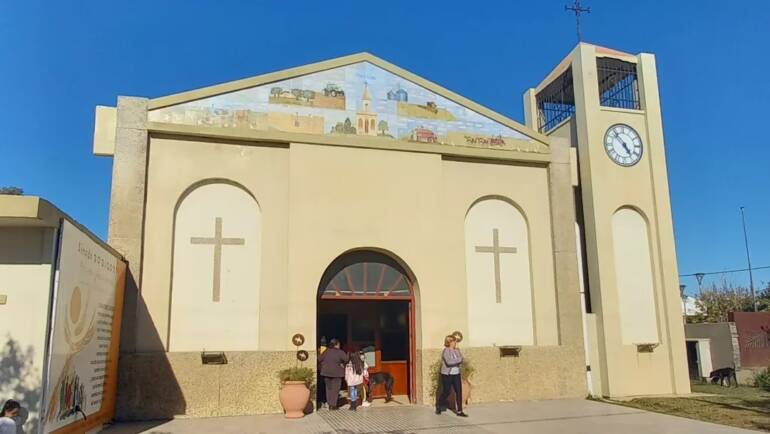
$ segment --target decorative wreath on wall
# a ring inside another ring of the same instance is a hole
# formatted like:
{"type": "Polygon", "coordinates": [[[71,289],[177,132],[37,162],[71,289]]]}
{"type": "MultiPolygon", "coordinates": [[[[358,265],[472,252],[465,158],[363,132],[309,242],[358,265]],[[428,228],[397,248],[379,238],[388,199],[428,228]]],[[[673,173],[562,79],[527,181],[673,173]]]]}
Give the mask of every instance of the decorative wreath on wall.
{"type": "Polygon", "coordinates": [[[292,343],[296,346],[298,347],[304,344],[305,340],[304,336],[302,334],[298,333],[292,336],[292,343]]]}

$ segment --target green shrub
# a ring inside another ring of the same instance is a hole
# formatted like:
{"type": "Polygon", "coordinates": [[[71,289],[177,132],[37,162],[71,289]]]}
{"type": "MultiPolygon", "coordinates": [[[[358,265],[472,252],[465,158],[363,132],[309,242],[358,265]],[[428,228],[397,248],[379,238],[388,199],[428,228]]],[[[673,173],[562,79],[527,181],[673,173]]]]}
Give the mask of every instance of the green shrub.
{"type": "Polygon", "coordinates": [[[284,369],[278,372],[277,375],[282,384],[288,381],[303,381],[310,389],[313,384],[315,377],[315,372],[311,368],[305,367],[294,367],[290,368],[284,369]]]}
{"type": "Polygon", "coordinates": [[[753,378],[753,385],[758,388],[768,391],[770,391],[770,367],[755,374],[753,378]]]}

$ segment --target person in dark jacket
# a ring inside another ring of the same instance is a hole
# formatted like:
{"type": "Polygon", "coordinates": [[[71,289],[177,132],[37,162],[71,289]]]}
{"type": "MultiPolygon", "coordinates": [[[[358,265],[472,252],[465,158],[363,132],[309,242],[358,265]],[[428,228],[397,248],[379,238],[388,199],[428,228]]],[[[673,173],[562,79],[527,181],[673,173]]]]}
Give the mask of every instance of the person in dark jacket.
{"type": "Polygon", "coordinates": [[[335,338],[330,341],[330,347],[320,355],[319,359],[320,367],[320,373],[324,380],[326,393],[326,399],[330,410],[338,410],[338,398],[342,380],[345,375],[345,367],[349,360],[348,355],[340,349],[340,344],[339,340],[335,338]]]}

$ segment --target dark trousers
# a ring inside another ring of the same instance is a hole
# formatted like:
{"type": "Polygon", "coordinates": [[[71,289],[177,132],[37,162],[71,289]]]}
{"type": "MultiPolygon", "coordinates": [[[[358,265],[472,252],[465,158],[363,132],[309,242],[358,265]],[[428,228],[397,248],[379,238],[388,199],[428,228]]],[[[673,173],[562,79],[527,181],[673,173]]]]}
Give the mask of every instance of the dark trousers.
{"type": "Polygon", "coordinates": [[[462,387],[461,376],[460,374],[448,375],[441,374],[441,384],[442,388],[440,396],[437,403],[438,410],[445,410],[448,406],[448,399],[450,392],[450,388],[454,390],[455,395],[456,409],[457,412],[462,412],[462,387]]]}
{"type": "Polygon", "coordinates": [[[325,377],[319,375],[318,377],[317,398],[318,407],[320,408],[323,403],[326,403],[326,398],[325,381],[325,377]]]}
{"type": "Polygon", "coordinates": [[[330,408],[336,408],[338,405],[338,399],[342,381],[342,377],[324,377],[325,388],[326,392],[326,401],[330,408]]]}

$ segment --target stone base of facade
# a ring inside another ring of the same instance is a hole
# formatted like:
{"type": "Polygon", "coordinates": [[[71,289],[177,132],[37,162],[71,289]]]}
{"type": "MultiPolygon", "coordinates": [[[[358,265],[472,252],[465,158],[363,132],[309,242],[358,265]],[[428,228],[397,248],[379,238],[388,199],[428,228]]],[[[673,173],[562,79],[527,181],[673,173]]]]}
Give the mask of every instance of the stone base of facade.
{"type": "MultiPolygon", "coordinates": [[[[278,397],[280,387],[277,372],[282,369],[295,366],[297,362],[295,351],[275,352],[226,352],[228,363],[223,365],[202,365],[200,353],[172,352],[125,354],[120,357],[116,420],[136,420],[165,419],[177,416],[206,417],[274,413],[283,412],[278,397]]],[[[316,367],[315,354],[303,366],[316,367]]]]}
{"type": "MultiPolygon", "coordinates": [[[[278,399],[280,385],[276,372],[297,364],[294,351],[274,352],[226,352],[228,363],[224,365],[202,365],[200,353],[148,353],[125,354],[120,357],[116,420],[168,419],[177,416],[205,417],[276,413],[283,412],[278,399]]],[[[553,346],[549,347],[524,347],[518,357],[501,357],[498,348],[462,348],[463,354],[476,370],[472,379],[471,402],[489,402],[515,400],[573,398],[586,396],[584,353],[582,347],[553,346]]],[[[440,357],[441,349],[417,350],[416,373],[417,403],[433,405],[434,401],[431,367],[440,357]]],[[[316,367],[315,354],[311,352],[311,357],[303,366],[316,367]]]]}
{"type": "MultiPolygon", "coordinates": [[[[582,347],[552,346],[548,347],[523,347],[518,357],[501,357],[498,347],[462,348],[463,356],[476,370],[470,380],[472,387],[470,402],[484,402],[573,398],[581,398],[587,395],[584,351],[582,347]]],[[[423,379],[419,402],[430,405],[434,405],[433,386],[431,379],[431,366],[440,359],[441,349],[420,351],[423,379]]]]}

